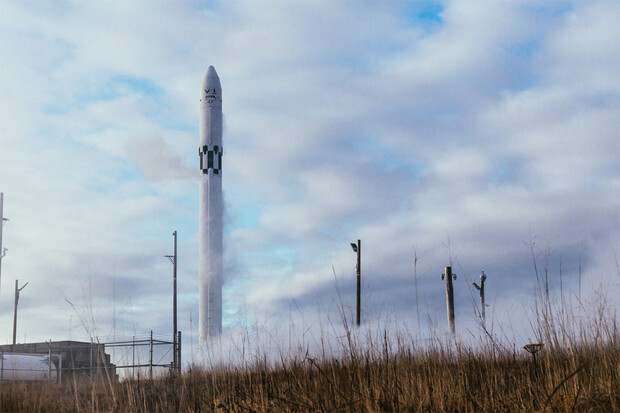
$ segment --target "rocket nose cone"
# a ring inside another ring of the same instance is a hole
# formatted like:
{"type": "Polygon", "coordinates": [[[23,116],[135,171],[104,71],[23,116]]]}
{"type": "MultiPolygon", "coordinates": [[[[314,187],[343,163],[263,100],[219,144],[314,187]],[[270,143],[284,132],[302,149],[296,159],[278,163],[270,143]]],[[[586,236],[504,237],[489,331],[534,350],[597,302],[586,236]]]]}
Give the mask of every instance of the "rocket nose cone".
{"type": "Polygon", "coordinates": [[[220,81],[216,71],[214,67],[210,65],[204,77],[203,82],[203,86],[206,87],[211,86],[209,87],[214,87],[221,88],[220,81]]]}

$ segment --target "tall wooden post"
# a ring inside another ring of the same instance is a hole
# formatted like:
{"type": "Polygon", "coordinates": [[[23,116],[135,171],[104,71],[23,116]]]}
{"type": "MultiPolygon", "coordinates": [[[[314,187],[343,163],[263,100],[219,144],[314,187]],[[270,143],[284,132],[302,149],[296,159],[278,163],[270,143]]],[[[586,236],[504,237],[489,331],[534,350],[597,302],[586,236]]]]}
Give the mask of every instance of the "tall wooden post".
{"type": "Polygon", "coordinates": [[[178,346],[177,337],[177,330],[178,332],[177,323],[177,233],[176,229],[173,233],[174,239],[174,248],[173,271],[173,355],[174,353],[173,360],[175,368],[178,369],[179,365],[177,346],[178,346]]]}
{"type": "Polygon", "coordinates": [[[485,303],[484,284],[487,277],[484,273],[484,271],[482,271],[480,277],[481,285],[479,286],[475,283],[476,282],[472,283],[477,290],[479,290],[480,297],[481,301],[481,311],[482,323],[484,329],[485,327],[485,307],[486,307],[485,303]]]}
{"type": "Polygon", "coordinates": [[[17,311],[20,291],[24,289],[28,284],[28,282],[20,288],[18,288],[18,280],[16,280],[15,283],[15,291],[14,312],[14,316],[13,337],[13,345],[17,344],[16,343],[16,338],[17,318],[17,311]]]}
{"type": "Polygon", "coordinates": [[[3,211],[3,198],[4,194],[0,192],[0,282],[1,280],[1,269],[2,259],[5,255],[5,251],[3,247],[2,237],[3,231],[3,223],[9,219],[4,218],[3,211]]]}
{"type": "Polygon", "coordinates": [[[179,365],[180,361],[178,357],[178,353],[177,348],[178,344],[177,337],[178,326],[177,328],[177,260],[177,232],[176,229],[173,233],[174,241],[174,255],[166,255],[165,257],[169,259],[173,265],[173,333],[172,337],[173,343],[173,360],[172,365],[173,371],[176,371],[180,367],[179,365]]]}
{"type": "Polygon", "coordinates": [[[486,305],[485,304],[484,285],[484,280],[481,281],[481,286],[480,295],[481,299],[482,313],[483,325],[485,325],[486,318],[485,313],[485,309],[486,305]]]}
{"type": "Polygon", "coordinates": [[[136,345],[135,340],[135,336],[132,336],[132,379],[135,378],[135,347],[136,345]]]}
{"type": "Polygon", "coordinates": [[[455,322],[454,303],[453,282],[453,277],[456,278],[456,274],[452,274],[452,269],[450,266],[446,266],[444,274],[441,275],[443,280],[445,277],[446,285],[447,311],[448,321],[449,321],[452,334],[455,334],[455,322]]]}
{"type": "Polygon", "coordinates": [[[182,340],[181,331],[177,331],[177,341],[176,339],[177,346],[177,371],[179,375],[181,372],[181,347],[182,340]]]}
{"type": "Polygon", "coordinates": [[[153,377],[153,332],[151,329],[150,333],[149,346],[149,377],[152,381],[153,377]]]}
{"type": "Polygon", "coordinates": [[[357,262],[356,266],[357,280],[357,295],[356,316],[356,320],[357,326],[360,326],[360,322],[361,316],[360,318],[361,308],[361,241],[359,238],[357,241],[357,262]]]}
{"type": "Polygon", "coordinates": [[[51,373],[52,357],[51,342],[51,338],[48,344],[48,381],[51,381],[51,373]]]}

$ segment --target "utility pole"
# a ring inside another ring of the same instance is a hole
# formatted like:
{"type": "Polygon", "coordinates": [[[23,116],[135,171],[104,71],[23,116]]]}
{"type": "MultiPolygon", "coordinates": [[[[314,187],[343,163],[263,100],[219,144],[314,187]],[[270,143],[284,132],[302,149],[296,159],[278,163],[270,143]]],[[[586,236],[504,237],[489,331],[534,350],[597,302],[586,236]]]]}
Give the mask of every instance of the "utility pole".
{"type": "Polygon", "coordinates": [[[153,378],[153,332],[151,329],[150,333],[149,346],[149,379],[152,380],[153,378]]]}
{"type": "Polygon", "coordinates": [[[361,301],[361,240],[357,239],[357,244],[351,243],[352,250],[357,253],[356,273],[357,277],[357,289],[356,318],[356,322],[357,326],[360,326],[361,301]]]}
{"type": "Polygon", "coordinates": [[[2,240],[3,226],[5,221],[8,221],[8,219],[4,218],[3,211],[3,201],[4,195],[1,191],[0,194],[0,291],[1,289],[1,269],[2,259],[6,254],[6,250],[3,246],[2,240]]]}
{"type": "Polygon", "coordinates": [[[165,256],[172,262],[173,266],[173,367],[175,371],[180,370],[180,366],[177,348],[177,331],[178,333],[177,324],[177,233],[176,229],[173,233],[174,241],[174,255],[170,256],[169,254],[165,256]]]}
{"type": "Polygon", "coordinates": [[[452,268],[448,265],[445,269],[445,273],[441,275],[441,279],[446,281],[447,312],[448,320],[449,321],[451,330],[453,335],[455,334],[455,321],[454,302],[453,283],[453,279],[456,280],[456,274],[452,274],[452,268]]]}
{"type": "Polygon", "coordinates": [[[484,329],[485,327],[485,305],[484,284],[487,277],[484,272],[485,271],[482,271],[480,277],[480,286],[479,286],[474,282],[472,283],[475,288],[480,291],[479,292],[481,301],[481,311],[482,323],[484,329]]]}
{"type": "Polygon", "coordinates": [[[181,371],[181,367],[182,363],[181,358],[181,344],[182,342],[181,331],[179,331],[178,330],[176,339],[177,349],[177,356],[178,372],[180,376],[181,371]]]}
{"type": "Polygon", "coordinates": [[[13,337],[13,345],[17,344],[16,343],[16,339],[17,319],[17,311],[20,291],[24,289],[28,284],[28,282],[25,284],[20,288],[18,288],[18,280],[15,280],[15,293],[14,312],[14,316],[13,337]]]}

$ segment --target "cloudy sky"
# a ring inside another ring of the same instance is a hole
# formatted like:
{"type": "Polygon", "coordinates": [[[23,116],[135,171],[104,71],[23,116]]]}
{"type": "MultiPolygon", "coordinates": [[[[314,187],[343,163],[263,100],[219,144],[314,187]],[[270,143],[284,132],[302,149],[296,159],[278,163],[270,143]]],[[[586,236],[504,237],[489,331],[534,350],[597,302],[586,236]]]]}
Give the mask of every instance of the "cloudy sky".
{"type": "Polygon", "coordinates": [[[337,284],[346,313],[351,316],[355,301],[355,256],[348,243],[362,239],[363,317],[365,324],[391,319],[417,330],[419,311],[421,330],[446,330],[445,288],[439,276],[447,264],[454,267],[458,331],[475,330],[475,295],[470,285],[485,270],[488,310],[495,321],[519,332],[537,286],[532,251],[542,274],[546,262],[552,297],[589,295],[602,285],[613,296],[620,293],[620,27],[620,4],[616,1],[490,2],[314,1],[163,2],[2,1],[0,10],[0,191],[4,193],[4,247],[0,299],[0,342],[11,343],[14,282],[29,283],[20,297],[18,341],[84,339],[93,333],[103,341],[153,331],[167,335],[171,329],[172,266],[163,256],[172,253],[172,231],[179,230],[179,324],[186,341],[196,340],[198,309],[198,89],[209,64],[219,72],[224,96],[224,141],[225,251],[224,324],[227,334],[254,325],[269,330],[293,322],[314,327],[319,313],[338,312],[337,284]],[[414,252],[417,257],[418,301],[414,281],[414,252]]]}

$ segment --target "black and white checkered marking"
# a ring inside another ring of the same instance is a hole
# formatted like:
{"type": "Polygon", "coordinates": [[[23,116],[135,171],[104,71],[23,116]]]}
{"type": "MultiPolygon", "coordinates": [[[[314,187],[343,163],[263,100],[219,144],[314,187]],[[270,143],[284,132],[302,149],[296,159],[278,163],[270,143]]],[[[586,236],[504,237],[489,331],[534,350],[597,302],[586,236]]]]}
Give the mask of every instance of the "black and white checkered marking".
{"type": "Polygon", "coordinates": [[[223,149],[217,145],[209,146],[211,145],[206,145],[199,148],[200,164],[200,168],[203,174],[207,174],[211,169],[215,175],[221,174],[222,168],[222,159],[223,149]]]}

